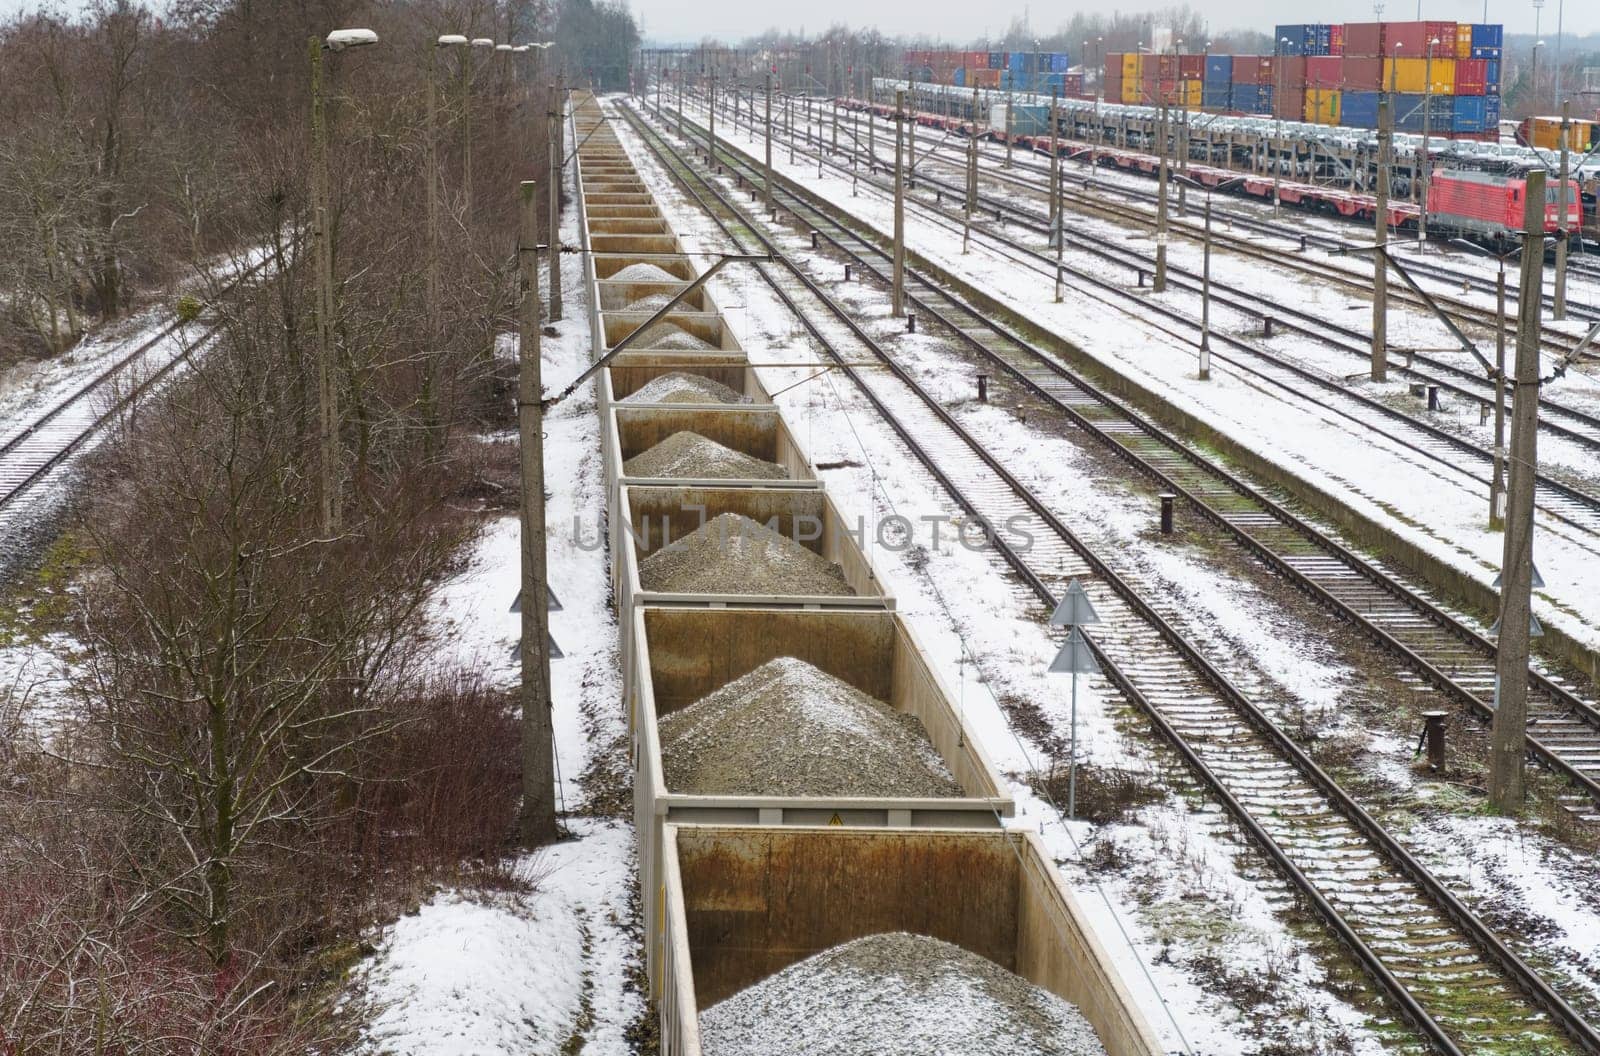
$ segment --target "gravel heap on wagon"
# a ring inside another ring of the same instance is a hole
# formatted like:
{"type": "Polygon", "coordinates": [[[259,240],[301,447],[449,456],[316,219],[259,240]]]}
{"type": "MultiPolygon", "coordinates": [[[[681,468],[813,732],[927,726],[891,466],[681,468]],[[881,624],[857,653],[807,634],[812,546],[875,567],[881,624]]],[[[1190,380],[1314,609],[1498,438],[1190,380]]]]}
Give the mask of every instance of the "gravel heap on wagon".
{"type": "Polygon", "coordinates": [[[684,330],[671,322],[663,321],[651,326],[628,347],[632,350],[657,349],[691,351],[715,350],[715,346],[709,342],[684,330]]]}
{"type": "Polygon", "coordinates": [[[660,266],[644,262],[639,262],[628,265],[613,274],[605,281],[642,283],[645,282],[662,282],[681,283],[683,280],[660,266]]]}
{"type": "Polygon", "coordinates": [[[623,468],[624,474],[633,477],[717,479],[787,479],[787,470],[782,466],[733,449],[692,431],[684,430],[675,433],[625,462],[623,468]]]}
{"type": "Polygon", "coordinates": [[[1076,1006],[967,950],[926,936],[892,933],[865,937],[818,953],[702,1011],[699,1018],[704,1056],[784,1056],[802,1052],[810,1056],[1104,1056],[1105,1050],[1076,1006]]]}
{"type": "Polygon", "coordinates": [[[780,656],[682,709],[665,716],[659,722],[664,782],[670,792],[729,795],[908,797],[924,798],[961,796],[962,791],[915,716],[902,713],[802,660],[780,656]]]}
{"type": "MultiPolygon", "coordinates": [[[[656,311],[665,306],[673,297],[674,293],[662,291],[639,298],[626,304],[623,311],[642,313],[656,311]]],[[[694,311],[693,307],[680,302],[673,310],[669,317],[680,313],[694,311]]]]}
{"type": "Polygon", "coordinates": [[[707,403],[744,404],[753,403],[752,399],[713,379],[681,371],[674,371],[656,377],[620,401],[627,403],[707,403]]]}
{"type": "Polygon", "coordinates": [[[670,593],[698,593],[744,595],[847,596],[855,594],[838,566],[789,537],[741,514],[725,512],[647,556],[639,564],[640,585],[646,590],[670,593]]]}

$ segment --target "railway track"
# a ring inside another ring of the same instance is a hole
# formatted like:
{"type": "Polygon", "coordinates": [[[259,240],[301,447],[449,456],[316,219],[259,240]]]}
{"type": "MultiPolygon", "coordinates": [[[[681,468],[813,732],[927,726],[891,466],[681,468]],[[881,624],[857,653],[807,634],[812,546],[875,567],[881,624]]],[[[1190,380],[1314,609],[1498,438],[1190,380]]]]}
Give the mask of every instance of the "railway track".
{"type": "MultiPolygon", "coordinates": [[[[1287,223],[1242,212],[1214,207],[1214,220],[1300,246],[1312,246],[1338,255],[1366,248],[1366,242],[1347,240],[1334,234],[1308,229],[1302,224],[1287,223]]],[[[1496,288],[1495,280],[1478,272],[1466,271],[1435,262],[1411,261],[1406,264],[1412,272],[1454,287],[1464,286],[1492,296],[1496,288]]],[[[1061,137],[1067,151],[1063,158],[1087,166],[1092,158],[1103,163],[1120,148],[1089,144],[1088,139],[1061,137]]],[[[1129,201],[1149,204],[1152,216],[1157,193],[1152,190],[1103,181],[1097,184],[1097,191],[1112,194],[1129,201]]],[[[1037,165],[1038,150],[1027,144],[1019,144],[1013,151],[1013,169],[1020,166],[1041,175],[1049,167],[1037,165]]],[[[1441,296],[1443,302],[1483,322],[1492,322],[1491,314],[1480,306],[1441,296]]],[[[1592,322],[1600,319],[1600,307],[1569,305],[1569,313],[1576,319],[1592,322]]],[[[1181,210],[1172,202],[1173,213],[1199,219],[1201,210],[1189,203],[1181,210]]],[[[996,161],[1004,149],[986,143],[982,156],[996,161]]],[[[1585,271],[1593,273],[1580,258],[1572,262],[1574,274],[1585,271]]],[[[1552,332],[1547,335],[1550,341],[1571,346],[1571,340],[1552,332]]],[[[1554,308],[1554,294],[1541,295],[1546,309],[1554,308]]],[[[1407,298],[1406,291],[1391,289],[1391,297],[1407,298]]],[[[1238,176],[1260,178],[1263,174],[1240,171],[1238,176]]],[[[1512,304],[1518,299],[1514,288],[1507,293],[1512,304]]]]}
{"type": "MultiPolygon", "coordinates": [[[[1367,434],[1381,436],[1398,448],[1446,470],[1442,478],[1475,494],[1486,495],[1493,475],[1493,453],[1479,444],[1346,385],[1344,380],[1236,336],[1212,330],[1212,359],[1229,364],[1244,376],[1303,401],[1319,413],[1344,420],[1367,434]]],[[[1600,495],[1542,472],[1537,476],[1536,507],[1546,516],[1548,528],[1600,557],[1600,495]]],[[[1104,274],[1067,264],[1062,271],[1081,289],[1088,288],[1109,295],[1111,306],[1136,315],[1147,325],[1155,325],[1189,347],[1198,345],[1199,319],[1170,306],[1139,296],[1104,274]]],[[[1056,262],[1048,253],[1024,244],[1005,234],[974,226],[974,235],[992,243],[1002,255],[1044,276],[1054,277],[1056,262]]],[[[1073,244],[1096,260],[1130,273],[1150,274],[1152,261],[1114,242],[1078,237],[1073,244]]],[[[908,195],[908,201],[945,228],[959,234],[962,217],[953,208],[908,195]]],[[[1169,286],[1199,294],[1200,280],[1175,268],[1169,268],[1169,286]]],[[[887,183],[857,174],[857,178],[885,196],[893,193],[887,183]]],[[[852,173],[847,165],[824,158],[822,162],[844,175],[852,173]]],[[[1041,219],[1034,227],[1041,237],[1046,233],[1041,219]]]]}
{"type": "Polygon", "coordinates": [[[1110,681],[1149,717],[1295,891],[1323,919],[1416,1032],[1394,1041],[1397,1051],[1535,1053],[1600,1052],[1600,1036],[1554,988],[1480,921],[1298,747],[1236,681],[1212,663],[1132,585],[1078,540],[1047,503],[1018,480],[897,362],[877,324],[857,320],[722,191],[631,109],[626,114],[647,147],[740,251],[768,250],[777,263],[757,268],[776,295],[960,508],[987,524],[1025,523],[1039,545],[1024,556],[997,534],[995,548],[1015,575],[1019,590],[1049,608],[1066,576],[1086,581],[1105,620],[1092,643],[1110,681]],[[858,371],[863,354],[886,369],[858,371]]]}
{"type": "MultiPolygon", "coordinates": [[[[152,389],[188,361],[192,349],[201,346],[215,334],[216,327],[208,327],[190,346],[160,358],[185,322],[176,319],[97,372],[0,441],[0,534],[16,523],[25,511],[25,498],[93,438],[100,428],[125,406],[152,389]],[[117,392],[116,385],[131,378],[128,388],[117,392]]],[[[249,269],[226,288],[231,290],[261,269],[259,264],[249,269]]]]}

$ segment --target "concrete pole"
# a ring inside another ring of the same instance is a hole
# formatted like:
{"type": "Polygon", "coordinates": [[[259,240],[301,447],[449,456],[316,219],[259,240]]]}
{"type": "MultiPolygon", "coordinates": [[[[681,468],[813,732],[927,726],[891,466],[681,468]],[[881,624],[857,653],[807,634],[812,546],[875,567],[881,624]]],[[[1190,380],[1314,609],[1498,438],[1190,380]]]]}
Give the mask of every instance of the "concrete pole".
{"type": "Polygon", "coordinates": [[[1518,813],[1524,805],[1528,679],[1537,429],[1546,176],[1542,171],[1531,171],[1526,178],[1524,232],[1512,417],[1509,494],[1502,564],[1500,622],[1497,655],[1497,699],[1491,732],[1489,795],[1491,807],[1503,813],[1518,813]]]}
{"type": "Polygon", "coordinates": [[[838,153],[838,104],[837,97],[833,97],[831,101],[831,153],[835,155],[838,153]]]}
{"type": "Polygon", "coordinates": [[[1004,127],[1005,139],[1005,152],[1004,167],[1007,169],[1011,168],[1013,151],[1014,117],[1013,97],[1010,78],[1008,84],[1006,95],[1006,115],[1004,127]]]}
{"type": "Polygon", "coordinates": [[[792,95],[785,99],[786,135],[788,141],[791,166],[795,161],[795,147],[793,126],[794,112],[793,99],[792,95]]]}
{"type": "Polygon", "coordinates": [[[329,216],[329,194],[328,142],[323,83],[323,41],[314,37],[310,40],[313,164],[312,174],[314,259],[317,285],[318,417],[320,526],[323,537],[332,538],[341,529],[341,469],[339,451],[338,393],[336,379],[333,322],[335,298],[333,289],[331,231],[329,216]]]}
{"type": "Polygon", "coordinates": [[[439,339],[439,174],[437,140],[438,114],[437,66],[438,44],[429,49],[428,77],[426,103],[427,126],[425,143],[426,217],[426,265],[427,331],[422,402],[425,419],[431,428],[435,421],[436,352],[433,343],[439,339]]]}
{"type": "Polygon", "coordinates": [[[462,179],[463,191],[464,213],[469,217],[472,213],[473,191],[472,136],[472,112],[473,52],[475,48],[469,44],[463,49],[462,78],[463,175],[462,179]]]}
{"type": "Polygon", "coordinates": [[[915,119],[917,100],[913,92],[909,97],[911,105],[905,123],[907,143],[907,185],[909,190],[915,191],[915,167],[916,163],[915,134],[917,123],[915,119]]]}
{"type": "Polygon", "coordinates": [[[773,207],[772,140],[772,106],[773,94],[772,75],[769,71],[765,78],[765,112],[766,122],[765,145],[765,158],[766,204],[770,214],[773,207]]]}
{"type": "Polygon", "coordinates": [[[1157,221],[1155,256],[1155,271],[1152,288],[1155,293],[1165,292],[1167,281],[1168,195],[1168,154],[1167,147],[1168,125],[1168,107],[1163,103],[1160,112],[1158,142],[1159,151],[1157,221]]]}
{"type": "Polygon", "coordinates": [[[1378,103],[1378,149],[1375,212],[1373,295],[1373,313],[1370,378],[1377,383],[1387,380],[1387,253],[1389,197],[1391,169],[1392,119],[1392,99],[1390,95],[1380,95],[1378,103]]]}
{"type": "Polygon", "coordinates": [[[972,119],[969,125],[966,172],[966,190],[964,207],[963,254],[967,253],[969,248],[973,214],[976,206],[978,151],[978,129],[977,116],[979,100],[978,89],[973,88],[972,119]]]}
{"type": "Polygon", "coordinates": [[[1495,384],[1495,419],[1489,525],[1490,530],[1503,530],[1505,518],[1504,510],[1506,457],[1505,444],[1506,378],[1506,292],[1505,257],[1501,256],[1497,281],[1496,367],[1495,384]]]}
{"type": "Polygon", "coordinates": [[[892,316],[904,317],[904,159],[902,126],[905,120],[905,92],[897,89],[896,100],[893,258],[892,279],[892,316]]]}
{"type": "Polygon", "coordinates": [[[684,139],[684,117],[683,113],[685,104],[685,69],[680,65],[678,71],[678,96],[677,129],[679,138],[684,139]]]}
{"type": "Polygon", "coordinates": [[[563,319],[560,259],[559,254],[560,232],[560,201],[563,146],[561,132],[563,113],[559,79],[557,83],[551,86],[547,122],[549,159],[548,172],[548,206],[547,255],[549,294],[549,320],[553,322],[563,319]]]}
{"type": "Polygon", "coordinates": [[[1431,130],[1431,103],[1432,93],[1431,66],[1435,41],[1430,39],[1425,62],[1425,74],[1422,141],[1418,158],[1420,169],[1418,181],[1419,204],[1418,253],[1422,253],[1427,236],[1428,195],[1431,176],[1431,159],[1429,145],[1431,130]]]}
{"type": "Polygon", "coordinates": [[[1210,380],[1210,355],[1209,332],[1211,277],[1212,231],[1212,203],[1210,191],[1206,195],[1204,209],[1202,317],[1201,337],[1199,347],[1199,357],[1198,378],[1203,381],[1210,380]]]}
{"type": "Polygon", "coordinates": [[[1050,110],[1050,150],[1051,154],[1050,177],[1051,192],[1049,196],[1049,220],[1052,240],[1059,241],[1058,206],[1059,206],[1060,166],[1058,135],[1058,90],[1052,87],[1052,98],[1050,110]]]}
{"type": "Polygon", "coordinates": [[[1569,184],[1569,151],[1571,119],[1571,100],[1564,100],[1562,104],[1562,120],[1560,128],[1560,178],[1558,194],[1558,223],[1555,256],[1554,298],[1552,318],[1558,321],[1565,320],[1567,313],[1568,206],[1566,201],[1569,184]]]}
{"type": "Polygon", "coordinates": [[[716,105],[716,85],[717,75],[714,67],[710,73],[708,101],[708,158],[712,171],[715,172],[715,159],[716,137],[715,127],[716,105]]]}
{"type": "Polygon", "coordinates": [[[522,676],[523,802],[518,821],[523,844],[535,846],[554,841],[556,834],[554,796],[552,703],[550,684],[547,581],[542,438],[540,312],[537,277],[537,187],[533,180],[521,182],[519,258],[522,290],[519,342],[518,418],[522,494],[521,513],[521,623],[520,656],[522,676]]]}

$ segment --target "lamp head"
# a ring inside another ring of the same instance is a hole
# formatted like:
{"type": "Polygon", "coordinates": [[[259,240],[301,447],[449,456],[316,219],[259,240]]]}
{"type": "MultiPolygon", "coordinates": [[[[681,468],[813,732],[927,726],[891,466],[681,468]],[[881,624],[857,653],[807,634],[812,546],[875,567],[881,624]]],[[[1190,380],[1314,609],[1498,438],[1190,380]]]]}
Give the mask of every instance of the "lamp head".
{"type": "Polygon", "coordinates": [[[379,39],[373,30],[362,28],[332,30],[325,39],[324,47],[333,52],[339,52],[348,48],[377,44],[379,39]]]}
{"type": "Polygon", "coordinates": [[[464,35],[456,34],[446,34],[438,37],[436,41],[436,46],[441,47],[463,46],[468,44],[468,39],[464,35]]]}

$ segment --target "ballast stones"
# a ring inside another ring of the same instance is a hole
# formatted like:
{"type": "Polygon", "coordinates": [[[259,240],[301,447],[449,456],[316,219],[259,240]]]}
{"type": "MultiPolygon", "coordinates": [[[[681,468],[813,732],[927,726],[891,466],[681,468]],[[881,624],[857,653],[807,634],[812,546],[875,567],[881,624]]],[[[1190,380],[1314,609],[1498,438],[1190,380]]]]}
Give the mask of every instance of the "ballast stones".
{"type": "Polygon", "coordinates": [[[683,430],[675,433],[624,463],[623,472],[628,477],[707,479],[787,479],[788,474],[784,467],[735,450],[692,431],[683,430]]]}
{"type": "Polygon", "coordinates": [[[723,513],[686,535],[668,542],[638,563],[639,579],[644,590],[663,593],[795,596],[849,596],[855,593],[838,566],[789,537],[738,513],[723,513]]]}

